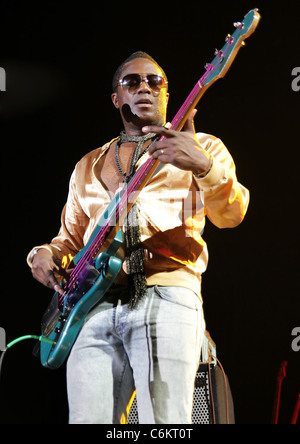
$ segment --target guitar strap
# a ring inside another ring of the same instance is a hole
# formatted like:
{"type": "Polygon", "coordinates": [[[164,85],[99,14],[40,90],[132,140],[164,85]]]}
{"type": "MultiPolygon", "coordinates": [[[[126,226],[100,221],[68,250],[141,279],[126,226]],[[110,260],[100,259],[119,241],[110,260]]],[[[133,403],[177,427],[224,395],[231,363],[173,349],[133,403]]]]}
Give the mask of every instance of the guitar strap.
{"type": "MultiPolygon", "coordinates": [[[[125,227],[124,237],[125,245],[125,259],[127,268],[130,297],[129,305],[132,310],[135,307],[139,299],[140,299],[146,294],[147,288],[144,260],[144,250],[142,245],[138,209],[135,202],[124,221],[125,227]]],[[[122,132],[116,144],[116,160],[118,168],[126,183],[128,183],[135,174],[135,167],[138,161],[146,152],[149,148],[141,154],[145,142],[151,139],[155,138],[155,134],[151,133],[144,136],[130,136],[123,132],[122,132]],[[129,174],[127,176],[123,171],[120,162],[118,153],[121,143],[138,143],[132,158],[129,174]]]]}

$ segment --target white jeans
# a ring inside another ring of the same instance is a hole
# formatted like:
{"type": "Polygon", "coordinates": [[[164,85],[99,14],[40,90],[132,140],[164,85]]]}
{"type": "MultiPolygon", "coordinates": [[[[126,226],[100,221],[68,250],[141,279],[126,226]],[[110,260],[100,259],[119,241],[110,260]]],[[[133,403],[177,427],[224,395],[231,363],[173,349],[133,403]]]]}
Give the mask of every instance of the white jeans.
{"type": "Polygon", "coordinates": [[[124,291],[112,291],[104,299],[89,315],[75,343],[68,361],[67,370],[68,394],[71,424],[119,424],[122,414],[126,413],[126,408],[135,388],[137,392],[138,413],[140,424],[191,424],[194,383],[199,361],[205,326],[201,300],[190,290],[179,287],[156,287],[148,287],[148,293],[133,310],[129,309],[127,296],[124,291]]]}

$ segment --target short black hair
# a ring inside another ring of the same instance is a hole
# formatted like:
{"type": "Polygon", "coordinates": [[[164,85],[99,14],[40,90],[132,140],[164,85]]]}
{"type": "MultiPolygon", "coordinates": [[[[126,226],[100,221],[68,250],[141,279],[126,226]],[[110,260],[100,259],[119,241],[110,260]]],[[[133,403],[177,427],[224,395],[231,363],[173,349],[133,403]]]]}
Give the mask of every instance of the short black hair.
{"type": "Polygon", "coordinates": [[[166,75],[164,71],[161,67],[150,55],[143,51],[139,51],[135,52],[124,61],[117,69],[113,77],[112,86],[113,92],[117,91],[118,84],[121,77],[122,72],[125,65],[131,61],[138,58],[142,58],[147,59],[157,66],[161,70],[165,81],[168,82],[167,76],[166,75]]]}

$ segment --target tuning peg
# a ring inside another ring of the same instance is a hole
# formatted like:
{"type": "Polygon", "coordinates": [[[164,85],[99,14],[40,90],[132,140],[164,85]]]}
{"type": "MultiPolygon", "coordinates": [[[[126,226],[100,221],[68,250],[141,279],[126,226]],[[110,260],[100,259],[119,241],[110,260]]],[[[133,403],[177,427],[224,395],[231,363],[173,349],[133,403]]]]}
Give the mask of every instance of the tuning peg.
{"type": "Polygon", "coordinates": [[[208,63],[205,64],[205,69],[208,71],[210,71],[212,67],[212,64],[208,63]]]}
{"type": "Polygon", "coordinates": [[[234,39],[230,34],[228,34],[225,39],[225,42],[231,44],[233,43],[234,39]]]}
{"type": "Polygon", "coordinates": [[[222,58],[223,54],[223,52],[221,50],[215,49],[214,55],[218,57],[218,58],[222,58]]]}
{"type": "Polygon", "coordinates": [[[234,27],[240,30],[242,30],[244,27],[244,23],[240,22],[235,22],[233,25],[234,27]]]}

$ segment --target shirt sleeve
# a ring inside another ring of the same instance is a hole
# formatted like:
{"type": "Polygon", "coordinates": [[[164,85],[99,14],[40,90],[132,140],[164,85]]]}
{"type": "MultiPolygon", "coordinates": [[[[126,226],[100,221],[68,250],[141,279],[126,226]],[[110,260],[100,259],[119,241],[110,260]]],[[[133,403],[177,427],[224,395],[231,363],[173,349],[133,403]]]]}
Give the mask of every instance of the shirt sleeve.
{"type": "Polygon", "coordinates": [[[243,220],[248,208],[250,197],[249,191],[242,185],[238,181],[236,175],[236,168],[233,159],[225,146],[221,140],[211,136],[205,139],[200,133],[198,138],[202,146],[213,157],[213,165],[209,173],[203,178],[195,179],[200,190],[204,191],[204,198],[205,212],[210,221],[219,228],[230,228],[238,226],[243,220]]]}
{"type": "MultiPolygon", "coordinates": [[[[76,188],[75,171],[74,171],[70,179],[69,192],[67,202],[63,209],[61,216],[61,226],[58,234],[49,244],[45,244],[34,248],[44,248],[51,252],[60,262],[64,256],[70,259],[70,255],[75,256],[84,246],[83,241],[83,237],[89,222],[89,218],[82,209],[76,188]]],[[[30,258],[33,250],[27,255],[27,263],[31,267],[30,258]]]]}

